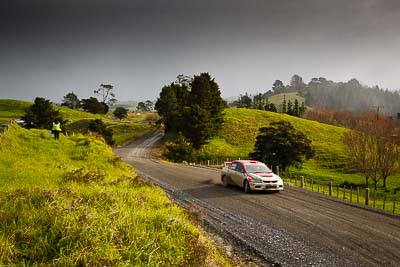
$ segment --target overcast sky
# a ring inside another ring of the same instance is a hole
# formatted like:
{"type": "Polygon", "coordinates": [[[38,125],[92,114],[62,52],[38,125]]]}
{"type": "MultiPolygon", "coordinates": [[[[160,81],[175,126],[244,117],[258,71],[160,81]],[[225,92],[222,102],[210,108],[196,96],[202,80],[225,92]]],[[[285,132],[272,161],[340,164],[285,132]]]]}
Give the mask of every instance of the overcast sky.
{"type": "Polygon", "coordinates": [[[190,75],[209,72],[218,84],[224,97],[235,96],[245,92],[256,93],[268,91],[277,78],[287,84],[293,74],[299,74],[306,83],[313,77],[323,77],[338,82],[357,78],[362,84],[396,90],[400,89],[400,0],[204,0],[200,1],[176,0],[0,0],[0,98],[32,100],[37,96],[45,97],[55,102],[61,102],[64,95],[72,91],[80,98],[89,98],[101,83],[114,85],[117,100],[155,100],[163,86],[175,80],[178,74],[190,75]]]}

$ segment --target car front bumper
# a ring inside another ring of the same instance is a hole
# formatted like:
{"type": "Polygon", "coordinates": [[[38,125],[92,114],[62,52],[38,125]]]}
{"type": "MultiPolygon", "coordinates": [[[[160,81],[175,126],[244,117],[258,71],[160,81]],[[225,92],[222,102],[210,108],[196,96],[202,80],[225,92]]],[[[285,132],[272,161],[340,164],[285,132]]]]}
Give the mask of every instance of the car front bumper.
{"type": "Polygon", "coordinates": [[[273,191],[278,191],[283,190],[284,186],[281,184],[268,184],[261,182],[255,182],[251,183],[250,182],[250,186],[251,190],[256,190],[273,191]]]}

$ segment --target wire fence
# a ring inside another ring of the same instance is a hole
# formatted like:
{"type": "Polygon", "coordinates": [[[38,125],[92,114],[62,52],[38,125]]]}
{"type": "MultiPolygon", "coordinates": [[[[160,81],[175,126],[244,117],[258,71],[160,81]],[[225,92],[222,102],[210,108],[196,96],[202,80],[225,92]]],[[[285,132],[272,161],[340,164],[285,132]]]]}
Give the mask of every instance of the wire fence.
{"type": "Polygon", "coordinates": [[[310,178],[305,178],[304,176],[285,174],[285,182],[295,186],[303,188],[310,191],[319,193],[340,199],[350,202],[368,206],[374,208],[383,210],[391,213],[400,214],[400,206],[398,202],[399,198],[396,193],[396,191],[392,192],[383,189],[379,190],[376,190],[359,186],[345,184],[341,185],[335,184],[331,182],[322,181],[318,179],[310,178]]]}
{"type": "MultiPolygon", "coordinates": [[[[384,210],[384,211],[396,214],[400,214],[400,205],[399,201],[400,197],[397,197],[396,190],[393,193],[384,189],[375,190],[361,186],[344,184],[334,184],[332,181],[328,182],[322,179],[305,177],[291,173],[283,173],[281,176],[285,183],[291,185],[299,187],[310,191],[319,193],[333,197],[356,204],[370,206],[368,207],[384,210]]],[[[205,160],[194,163],[196,165],[201,165],[210,167],[221,168],[224,166],[224,162],[232,160],[229,158],[218,158],[216,159],[205,160]]],[[[279,175],[279,168],[274,168],[275,172],[279,175]]]]}

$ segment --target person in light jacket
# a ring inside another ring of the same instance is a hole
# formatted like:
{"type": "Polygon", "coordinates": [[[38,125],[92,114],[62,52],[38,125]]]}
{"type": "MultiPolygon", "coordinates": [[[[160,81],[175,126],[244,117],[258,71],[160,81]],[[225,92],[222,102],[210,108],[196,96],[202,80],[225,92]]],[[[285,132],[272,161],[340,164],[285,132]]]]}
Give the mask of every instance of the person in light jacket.
{"type": "Polygon", "coordinates": [[[59,139],[59,135],[62,130],[61,129],[61,124],[57,119],[54,123],[53,121],[52,130],[51,128],[53,135],[54,133],[54,139],[57,140],[59,139]]]}

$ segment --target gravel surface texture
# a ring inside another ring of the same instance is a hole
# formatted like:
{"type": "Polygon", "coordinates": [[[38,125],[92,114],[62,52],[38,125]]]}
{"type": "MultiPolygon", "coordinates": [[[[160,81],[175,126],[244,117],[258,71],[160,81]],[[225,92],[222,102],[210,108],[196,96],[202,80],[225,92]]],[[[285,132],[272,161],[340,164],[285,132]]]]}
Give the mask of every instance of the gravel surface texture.
{"type": "Polygon", "coordinates": [[[220,170],[165,163],[151,158],[151,150],[156,147],[163,134],[157,134],[137,141],[126,147],[115,149],[115,152],[138,171],[140,175],[161,187],[182,207],[192,204],[205,211],[204,224],[206,229],[220,236],[237,251],[252,258],[259,266],[400,266],[400,216],[378,211],[359,205],[348,203],[335,198],[286,185],[285,190],[279,193],[257,192],[245,194],[237,187],[225,188],[220,184],[220,170]]]}

